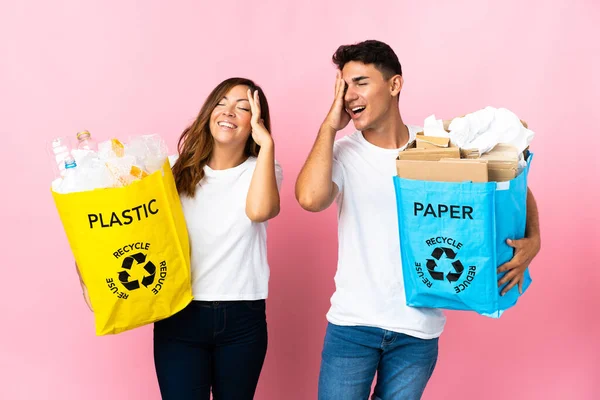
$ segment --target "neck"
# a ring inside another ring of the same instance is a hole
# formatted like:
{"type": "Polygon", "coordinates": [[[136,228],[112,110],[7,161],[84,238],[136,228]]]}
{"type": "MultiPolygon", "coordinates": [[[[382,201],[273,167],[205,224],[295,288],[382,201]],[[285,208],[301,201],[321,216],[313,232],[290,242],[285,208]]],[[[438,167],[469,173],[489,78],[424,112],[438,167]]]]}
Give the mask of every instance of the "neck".
{"type": "Polygon", "coordinates": [[[365,139],[375,146],[387,149],[397,149],[406,145],[410,137],[408,129],[404,123],[398,109],[395,107],[386,115],[382,116],[381,121],[373,127],[367,129],[362,132],[365,139]]]}
{"type": "Polygon", "coordinates": [[[216,142],[214,142],[213,150],[210,158],[206,164],[213,170],[222,170],[235,167],[243,163],[248,158],[244,153],[244,147],[235,147],[223,146],[216,142]]]}

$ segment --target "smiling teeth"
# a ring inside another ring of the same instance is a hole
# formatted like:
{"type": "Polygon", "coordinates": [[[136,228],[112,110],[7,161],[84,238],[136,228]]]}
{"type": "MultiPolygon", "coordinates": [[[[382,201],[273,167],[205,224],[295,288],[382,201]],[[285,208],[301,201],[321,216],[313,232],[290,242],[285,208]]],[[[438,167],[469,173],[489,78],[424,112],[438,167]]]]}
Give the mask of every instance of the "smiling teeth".
{"type": "Polygon", "coordinates": [[[235,129],[235,126],[233,124],[226,122],[219,122],[218,125],[222,127],[226,127],[228,128],[235,129]]]}
{"type": "Polygon", "coordinates": [[[363,110],[367,107],[356,107],[351,110],[355,113],[363,110]]]}

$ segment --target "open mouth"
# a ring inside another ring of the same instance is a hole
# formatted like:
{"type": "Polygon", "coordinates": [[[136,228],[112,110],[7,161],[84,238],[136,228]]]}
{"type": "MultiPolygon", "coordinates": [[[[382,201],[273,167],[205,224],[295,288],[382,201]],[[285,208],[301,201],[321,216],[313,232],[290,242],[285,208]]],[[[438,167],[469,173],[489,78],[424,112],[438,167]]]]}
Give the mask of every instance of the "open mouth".
{"type": "Polygon", "coordinates": [[[232,129],[236,129],[237,127],[237,126],[229,122],[225,121],[221,121],[217,123],[221,128],[232,129]]]}
{"type": "Polygon", "coordinates": [[[358,117],[366,108],[366,106],[356,106],[350,109],[353,118],[354,117],[358,117]]]}

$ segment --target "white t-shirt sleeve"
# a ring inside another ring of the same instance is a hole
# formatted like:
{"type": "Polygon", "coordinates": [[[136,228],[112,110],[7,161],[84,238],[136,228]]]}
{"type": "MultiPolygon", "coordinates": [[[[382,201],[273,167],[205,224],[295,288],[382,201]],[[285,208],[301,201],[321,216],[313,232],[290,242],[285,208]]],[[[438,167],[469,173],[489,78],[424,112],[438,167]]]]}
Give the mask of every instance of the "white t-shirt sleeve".
{"type": "Polygon", "coordinates": [[[278,191],[282,190],[281,189],[282,184],[283,180],[283,170],[280,164],[276,161],[275,162],[275,172],[276,180],[278,191]]]}
{"type": "Polygon", "coordinates": [[[339,159],[340,154],[339,147],[334,143],[333,157],[332,172],[332,181],[337,185],[339,194],[343,191],[344,178],[343,169],[343,165],[339,159]]]}

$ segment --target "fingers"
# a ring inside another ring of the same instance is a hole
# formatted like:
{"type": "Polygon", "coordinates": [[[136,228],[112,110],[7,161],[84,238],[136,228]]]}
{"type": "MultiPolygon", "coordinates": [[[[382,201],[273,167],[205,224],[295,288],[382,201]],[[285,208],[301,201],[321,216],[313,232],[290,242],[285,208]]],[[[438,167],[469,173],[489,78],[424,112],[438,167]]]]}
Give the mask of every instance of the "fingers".
{"type": "Polygon", "coordinates": [[[526,240],[524,239],[513,240],[511,239],[507,239],[506,242],[509,246],[516,249],[521,248],[523,243],[526,240]]]}
{"type": "Polygon", "coordinates": [[[252,116],[252,122],[257,124],[260,120],[261,112],[259,95],[257,90],[255,90],[253,94],[250,88],[247,91],[248,103],[249,101],[250,105],[252,116]]]}
{"type": "Polygon", "coordinates": [[[345,84],[345,82],[342,77],[341,71],[338,71],[337,76],[336,96],[336,100],[342,101],[343,103],[345,84]]]}
{"type": "Polygon", "coordinates": [[[88,293],[87,287],[83,286],[83,294],[84,300],[88,308],[93,312],[93,309],[91,304],[91,300],[89,296],[89,291],[88,293]]]}
{"type": "Polygon", "coordinates": [[[515,270],[514,270],[505,274],[502,278],[498,280],[498,287],[499,287],[505,284],[511,280],[516,276],[520,273],[519,272],[515,270]]]}
{"type": "Polygon", "coordinates": [[[497,272],[500,273],[508,271],[498,282],[498,287],[505,285],[500,294],[503,296],[507,293],[514,287],[518,285],[519,294],[523,293],[524,270],[528,265],[530,260],[526,253],[526,248],[522,247],[526,244],[527,239],[520,239],[516,240],[508,239],[506,241],[507,245],[515,249],[515,254],[510,261],[497,268],[497,272]]]}
{"type": "Polygon", "coordinates": [[[518,286],[519,294],[523,295],[523,283],[524,279],[520,279],[519,282],[518,286]]]}
{"type": "Polygon", "coordinates": [[[522,274],[518,274],[517,276],[513,278],[509,284],[502,290],[501,295],[502,296],[503,296],[512,289],[515,285],[519,284],[519,290],[522,294],[521,288],[523,275],[522,274]]]}
{"type": "Polygon", "coordinates": [[[334,98],[336,98],[337,99],[339,95],[340,82],[341,78],[341,72],[337,70],[335,83],[334,98]]]}
{"type": "Polygon", "coordinates": [[[511,270],[518,267],[520,264],[519,260],[517,257],[513,257],[510,261],[497,268],[497,273],[499,273],[511,270]]]}
{"type": "Polygon", "coordinates": [[[255,90],[254,93],[254,99],[255,107],[257,115],[257,118],[260,119],[261,113],[260,99],[258,90],[255,90]]]}
{"type": "Polygon", "coordinates": [[[255,107],[254,100],[253,98],[251,89],[249,89],[247,90],[247,94],[248,102],[249,102],[252,114],[256,113],[255,112],[255,107]]]}

